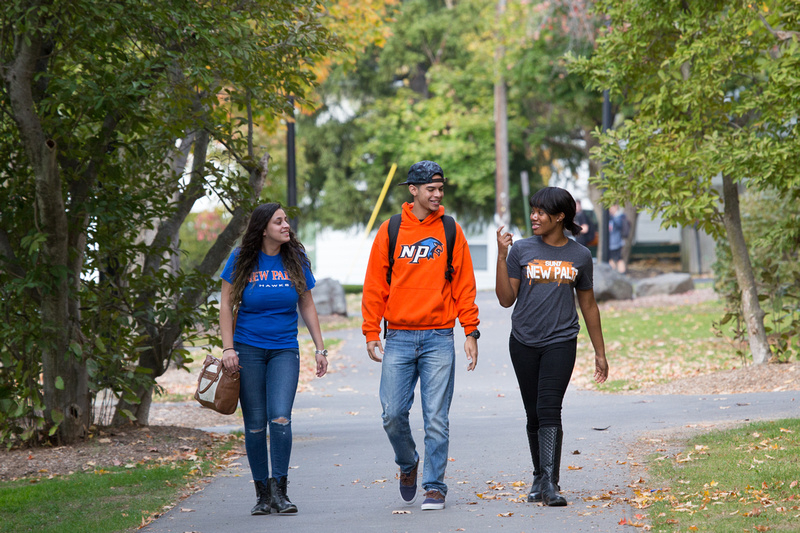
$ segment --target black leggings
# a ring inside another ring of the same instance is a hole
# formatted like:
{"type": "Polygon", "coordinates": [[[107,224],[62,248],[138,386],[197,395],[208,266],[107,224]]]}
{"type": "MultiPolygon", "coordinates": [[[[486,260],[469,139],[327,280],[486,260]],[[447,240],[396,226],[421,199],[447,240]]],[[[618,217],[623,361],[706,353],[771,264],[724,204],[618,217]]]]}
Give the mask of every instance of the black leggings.
{"type": "Polygon", "coordinates": [[[552,344],[536,348],[524,345],[511,335],[509,342],[509,351],[518,382],[527,418],[527,430],[534,434],[542,427],[561,427],[561,415],[563,399],[572,374],[576,358],[577,339],[552,344]]]}

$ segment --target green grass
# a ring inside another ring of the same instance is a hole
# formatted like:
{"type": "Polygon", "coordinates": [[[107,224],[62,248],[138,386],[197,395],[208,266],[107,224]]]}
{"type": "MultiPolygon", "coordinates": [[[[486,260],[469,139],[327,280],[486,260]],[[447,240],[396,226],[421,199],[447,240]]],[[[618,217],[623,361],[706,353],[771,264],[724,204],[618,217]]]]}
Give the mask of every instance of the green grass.
{"type": "MultiPolygon", "coordinates": [[[[709,301],[690,305],[625,309],[615,309],[613,305],[606,306],[601,313],[603,331],[611,372],[609,382],[595,387],[599,390],[613,392],[637,389],[647,385],[660,383],[682,377],[738,367],[743,365],[730,339],[716,337],[712,323],[720,320],[724,313],[722,303],[718,301],[709,301]]],[[[593,353],[586,329],[583,324],[579,339],[579,353],[593,353]]],[[[585,365],[593,362],[587,360],[579,363],[585,365]]]]}
{"type": "Polygon", "coordinates": [[[0,506],[3,510],[3,532],[50,532],[93,533],[123,531],[136,528],[149,516],[175,501],[176,494],[186,483],[195,465],[184,462],[169,466],[138,467],[131,469],[117,468],[36,481],[22,480],[0,484],[0,506]]]}
{"type": "Polygon", "coordinates": [[[684,450],[675,457],[653,456],[649,462],[650,487],[637,492],[636,501],[651,521],[654,532],[694,532],[735,533],[755,531],[784,532],[798,532],[800,509],[800,418],[754,423],[736,429],[711,432],[691,439],[684,450]]]}
{"type": "Polygon", "coordinates": [[[723,316],[722,303],[717,300],[698,303],[692,306],[650,307],[631,310],[618,310],[610,307],[603,311],[602,316],[603,331],[606,342],[618,342],[622,344],[633,342],[653,342],[696,341],[715,337],[711,325],[723,316]]]}
{"type": "Polygon", "coordinates": [[[152,517],[161,513],[178,501],[180,494],[201,477],[203,472],[208,472],[217,466],[219,457],[234,446],[234,440],[228,439],[199,454],[197,461],[183,460],[166,464],[154,463],[138,464],[134,467],[98,468],[92,472],[82,472],[50,479],[38,478],[24,479],[0,483],[0,531],[7,533],[33,532],[38,533],[55,533],[65,531],[72,533],[96,533],[134,531],[152,517]]]}

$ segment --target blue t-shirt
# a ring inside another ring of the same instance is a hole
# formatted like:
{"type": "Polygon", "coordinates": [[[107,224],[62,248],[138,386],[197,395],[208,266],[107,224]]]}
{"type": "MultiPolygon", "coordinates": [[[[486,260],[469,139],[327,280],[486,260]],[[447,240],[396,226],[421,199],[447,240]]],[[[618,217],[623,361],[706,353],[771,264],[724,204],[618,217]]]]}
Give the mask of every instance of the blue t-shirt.
{"type": "MultiPolygon", "coordinates": [[[[244,292],[236,321],[234,341],[265,349],[298,348],[298,320],[297,307],[299,296],[283,265],[281,255],[271,256],[259,251],[259,261],[244,292]]],[[[230,256],[220,277],[229,283],[233,283],[234,268],[239,249],[237,248],[230,256]]],[[[315,279],[309,267],[304,267],[307,291],[315,287],[315,279]]]]}

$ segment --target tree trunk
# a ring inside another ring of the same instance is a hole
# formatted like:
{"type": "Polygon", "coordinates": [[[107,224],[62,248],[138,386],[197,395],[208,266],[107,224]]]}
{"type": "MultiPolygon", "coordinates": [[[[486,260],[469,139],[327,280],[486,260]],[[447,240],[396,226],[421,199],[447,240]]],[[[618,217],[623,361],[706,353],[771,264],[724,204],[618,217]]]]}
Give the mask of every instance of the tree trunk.
{"type": "Polygon", "coordinates": [[[622,258],[626,265],[630,265],[630,257],[632,248],[635,242],[636,227],[638,220],[638,213],[636,209],[632,204],[627,203],[621,207],[630,225],[630,232],[627,238],[623,239],[622,258]]]}
{"type": "MultiPolygon", "coordinates": [[[[502,44],[498,44],[495,49],[494,113],[495,133],[495,153],[496,167],[495,186],[496,192],[495,223],[504,226],[508,232],[511,227],[511,220],[509,190],[509,170],[508,127],[507,88],[502,66],[506,50],[502,44]]],[[[498,0],[496,10],[497,22],[501,21],[506,9],[506,0],[498,0]]]]}
{"type": "Polygon", "coordinates": [[[587,190],[589,198],[592,203],[597,223],[597,238],[596,257],[599,262],[608,262],[608,258],[603,255],[605,236],[606,232],[602,228],[604,208],[602,202],[602,192],[592,180],[600,171],[600,166],[591,153],[592,149],[600,143],[592,134],[595,125],[587,125],[583,129],[584,133],[583,137],[584,143],[584,159],[589,162],[589,177],[590,179],[587,190]]]}
{"type": "MultiPolygon", "coordinates": [[[[62,193],[63,187],[56,156],[57,148],[55,141],[47,137],[37,112],[34,95],[35,76],[46,68],[46,38],[38,31],[34,29],[16,38],[13,63],[6,69],[4,77],[12,116],[20,132],[24,149],[30,159],[35,181],[36,227],[46,238],[41,248],[41,261],[51,269],[51,285],[43,294],[41,305],[42,331],[41,358],[45,410],[43,414],[49,426],[59,425],[55,438],[63,444],[74,443],[83,435],[90,422],[88,375],[80,344],[79,317],[71,315],[70,311],[79,309],[73,290],[80,273],[70,270],[76,263],[69,261],[69,223],[62,193]]],[[[46,27],[46,21],[30,24],[30,28],[46,27]]]]}
{"type": "Polygon", "coordinates": [[[767,339],[764,324],[765,313],[760,306],[755,278],[741,224],[738,187],[729,176],[723,174],[723,193],[724,207],[723,220],[731,250],[732,261],[741,293],[742,311],[746,324],[752,357],[755,364],[761,364],[768,361],[771,353],[767,339]]]}
{"type": "MultiPolygon", "coordinates": [[[[158,328],[147,328],[150,347],[140,355],[138,366],[151,370],[150,376],[154,379],[162,375],[168,368],[174,348],[183,332],[179,324],[168,323],[158,328]]],[[[240,205],[235,208],[232,218],[207,253],[197,270],[202,274],[212,276],[231,252],[237,240],[245,230],[250,216],[251,206],[240,205]]],[[[136,393],[139,403],[135,404],[120,400],[115,410],[112,424],[120,425],[129,422],[125,409],[136,418],[136,422],[141,425],[149,425],[149,413],[152,401],[153,385],[139,387],[136,393]]],[[[269,154],[265,154],[256,166],[251,164],[249,185],[251,202],[257,201],[259,197],[268,173],[269,154]]],[[[199,305],[205,296],[195,289],[181,294],[181,305],[199,305]]],[[[173,219],[171,223],[162,225],[159,229],[160,233],[170,227],[177,231],[181,225],[173,219]]],[[[146,259],[145,264],[155,265],[154,261],[150,264],[146,259]]],[[[158,235],[154,241],[161,242],[158,235]]],[[[199,167],[195,160],[195,169],[199,167]]],[[[148,301],[146,296],[142,301],[148,301]]]]}

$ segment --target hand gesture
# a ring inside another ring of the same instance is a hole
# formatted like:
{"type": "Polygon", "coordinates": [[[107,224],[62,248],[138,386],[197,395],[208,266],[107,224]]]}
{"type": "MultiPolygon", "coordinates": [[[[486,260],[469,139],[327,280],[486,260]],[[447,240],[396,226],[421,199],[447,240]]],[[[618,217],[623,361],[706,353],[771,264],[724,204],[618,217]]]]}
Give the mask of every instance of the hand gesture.
{"type": "Polygon", "coordinates": [[[503,233],[504,226],[500,226],[496,231],[497,235],[498,257],[504,259],[507,257],[509,248],[513,243],[513,235],[507,232],[503,233]]]}

